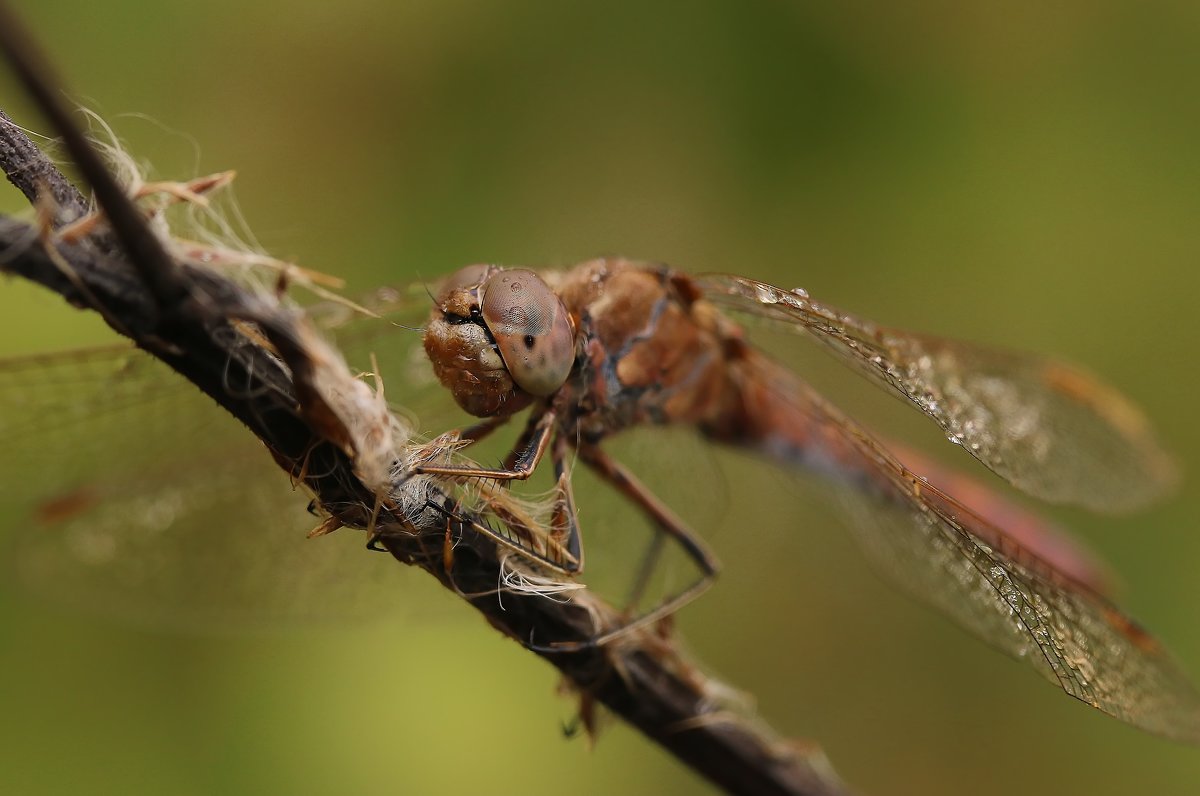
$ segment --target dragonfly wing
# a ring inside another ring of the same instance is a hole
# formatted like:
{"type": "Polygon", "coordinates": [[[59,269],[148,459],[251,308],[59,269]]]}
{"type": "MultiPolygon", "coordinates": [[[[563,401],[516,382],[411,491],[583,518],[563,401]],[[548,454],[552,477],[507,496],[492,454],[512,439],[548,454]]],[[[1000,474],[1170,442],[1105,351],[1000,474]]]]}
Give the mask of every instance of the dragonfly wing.
{"type": "Polygon", "coordinates": [[[989,643],[1034,667],[1041,675],[1077,699],[1145,730],[1190,743],[1200,743],[1200,696],[1160,644],[1115,607],[1013,549],[992,548],[971,533],[974,517],[947,497],[922,494],[909,482],[906,505],[878,505],[844,493],[844,501],[861,545],[880,571],[908,592],[939,609],[989,643]]]}
{"type": "Polygon", "coordinates": [[[1031,495],[1054,502],[1073,503],[1098,511],[1128,511],[1162,496],[1175,482],[1175,468],[1140,411],[1119,393],[1073,365],[1031,355],[1019,354],[882,327],[812,300],[803,291],[788,291],[737,276],[713,275],[699,279],[708,297],[720,307],[777,321],[812,335],[874,382],[916,406],[941,426],[947,437],[1006,480],[1031,495]]]}
{"type": "Polygon", "coordinates": [[[0,502],[6,509],[7,562],[26,588],[63,603],[163,628],[229,628],[289,619],[366,613],[381,598],[384,564],[363,551],[364,537],[350,533],[309,541],[303,535],[319,521],[306,512],[308,497],[294,489],[261,445],[205,395],[156,360],[126,345],[7,360],[0,364],[0,502]]]}
{"type": "Polygon", "coordinates": [[[332,338],[352,369],[378,376],[393,409],[409,417],[415,427],[426,436],[435,436],[455,424],[473,421],[455,408],[447,393],[438,383],[422,344],[422,334],[432,303],[425,286],[415,285],[381,288],[360,299],[356,304],[374,314],[366,317],[357,307],[328,302],[308,308],[309,316],[321,330],[332,338]]]}
{"type": "Polygon", "coordinates": [[[794,416],[807,418],[810,444],[821,446],[827,454],[808,453],[809,459],[827,460],[826,473],[839,474],[837,492],[863,549],[884,575],[915,596],[937,608],[986,641],[1031,666],[1070,695],[1109,714],[1150,731],[1187,742],[1200,743],[1200,695],[1158,642],[1073,572],[1059,566],[914,473],[862,429],[794,378],[776,397],[791,402],[794,416]]]}

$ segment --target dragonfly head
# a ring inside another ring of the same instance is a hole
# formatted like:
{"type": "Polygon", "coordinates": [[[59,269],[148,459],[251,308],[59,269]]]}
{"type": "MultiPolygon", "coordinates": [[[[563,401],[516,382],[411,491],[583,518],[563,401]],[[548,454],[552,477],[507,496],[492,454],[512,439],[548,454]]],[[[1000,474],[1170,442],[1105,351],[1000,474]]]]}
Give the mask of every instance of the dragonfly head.
{"type": "Polygon", "coordinates": [[[536,273],[522,269],[505,270],[495,266],[472,265],[453,274],[442,287],[425,330],[424,346],[439,379],[463,409],[479,418],[513,413],[527,406],[536,397],[550,396],[565,383],[575,360],[574,328],[568,312],[557,295],[536,273]]]}

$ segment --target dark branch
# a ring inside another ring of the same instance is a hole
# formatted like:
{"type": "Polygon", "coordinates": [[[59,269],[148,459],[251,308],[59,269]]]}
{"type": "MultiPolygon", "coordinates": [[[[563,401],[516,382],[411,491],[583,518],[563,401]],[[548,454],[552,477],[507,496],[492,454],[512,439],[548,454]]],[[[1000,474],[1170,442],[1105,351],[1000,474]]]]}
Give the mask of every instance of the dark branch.
{"type": "Polygon", "coordinates": [[[131,263],[164,310],[177,313],[190,294],[177,265],[140,215],[98,153],[72,118],[57,89],[60,84],[47,61],[39,51],[35,41],[18,18],[0,2],[0,50],[8,59],[18,80],[61,136],[64,144],[73,161],[93,189],[102,209],[112,222],[112,229],[131,263]]]}
{"type": "Polygon", "coordinates": [[[55,210],[54,225],[60,226],[84,215],[88,210],[87,201],[67,178],[45,157],[31,140],[18,130],[7,114],[0,110],[0,165],[10,182],[17,187],[32,205],[41,193],[48,192],[55,210]]]}
{"type": "MultiPolygon", "coordinates": [[[[141,268],[86,242],[55,247],[77,278],[69,278],[44,250],[35,228],[0,216],[0,270],[17,274],[60,294],[77,307],[98,301],[139,346],[168,364],[227,409],[268,446],[283,469],[306,484],[339,521],[362,528],[367,522],[362,510],[375,504],[378,493],[359,480],[361,466],[336,438],[343,429],[331,431],[318,371],[327,365],[314,355],[303,317],[208,271],[174,263],[190,294],[204,296],[203,311],[171,315],[143,280],[141,268]],[[259,325],[287,364],[237,331],[235,321],[250,319],[259,325]]],[[[818,755],[785,747],[754,722],[721,710],[714,687],[681,652],[666,633],[648,631],[623,637],[611,645],[566,653],[537,653],[558,668],[580,694],[585,714],[592,701],[603,704],[714,783],[731,792],[751,794],[830,794],[846,792],[818,755]]],[[[620,621],[614,611],[586,592],[570,603],[522,594],[505,594],[502,606],[494,592],[505,566],[495,545],[456,522],[449,529],[460,537],[452,566],[444,558],[447,521],[435,509],[454,505],[450,497],[431,486],[426,497],[433,509],[414,519],[385,502],[379,523],[409,529],[380,540],[398,561],[420,567],[457,593],[476,596],[466,598],[495,628],[520,642],[586,640],[595,634],[597,625],[620,621]]],[[[60,204],[60,217],[74,215],[87,204],[30,141],[5,118],[0,125],[0,158],[5,172],[32,200],[44,184],[60,204]]]]}

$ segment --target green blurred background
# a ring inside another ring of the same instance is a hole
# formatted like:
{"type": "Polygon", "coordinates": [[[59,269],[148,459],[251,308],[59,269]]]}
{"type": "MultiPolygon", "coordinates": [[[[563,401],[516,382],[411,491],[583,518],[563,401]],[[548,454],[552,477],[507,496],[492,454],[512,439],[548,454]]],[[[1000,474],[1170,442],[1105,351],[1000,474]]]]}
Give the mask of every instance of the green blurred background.
{"type": "MultiPolygon", "coordinates": [[[[557,266],[607,252],[663,260],[691,270],[727,270],[810,290],[817,296],[886,323],[1069,356],[1104,374],[1143,403],[1190,474],[1179,495],[1150,512],[1123,519],[1054,511],[1113,563],[1125,586],[1122,604],[1164,639],[1191,673],[1200,677],[1200,424],[1196,423],[1200,280],[1200,4],[1094,1],[1052,4],[699,2],[575,4],[473,0],[209,3],[18,2],[67,79],[73,98],[105,116],[137,155],[171,178],[236,167],[242,210],[267,249],[348,278],[350,292],[481,261],[557,266]]],[[[409,604],[402,617],[229,638],[152,634],[48,608],[9,590],[0,593],[0,785],[6,793],[706,793],[708,786],[628,729],[611,722],[595,749],[561,736],[572,705],[555,694],[555,673],[445,598],[415,570],[397,578],[409,604]]],[[[727,568],[720,584],[679,618],[693,650],[723,678],[754,695],[760,714],[783,733],[819,741],[845,779],[865,793],[1193,793],[1200,784],[1200,752],[1154,738],[1087,709],[879,582],[824,514],[775,514],[769,519],[730,525],[711,538],[727,568]]],[[[4,353],[103,338],[96,324],[11,281],[0,289],[4,353]]],[[[857,413],[906,426],[915,418],[849,378],[826,386],[857,413]]],[[[46,130],[5,76],[0,102],[19,122],[46,130]]],[[[750,511],[735,494],[763,480],[733,474],[726,483],[735,511],[750,511]]],[[[0,209],[23,207],[14,190],[3,192],[0,209]]]]}

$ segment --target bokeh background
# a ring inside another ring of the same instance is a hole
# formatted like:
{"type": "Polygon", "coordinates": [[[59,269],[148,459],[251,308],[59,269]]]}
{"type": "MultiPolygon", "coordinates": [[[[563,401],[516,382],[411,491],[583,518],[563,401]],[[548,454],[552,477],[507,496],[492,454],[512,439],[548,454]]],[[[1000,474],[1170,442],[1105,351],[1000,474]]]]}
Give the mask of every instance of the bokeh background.
{"type": "MultiPolygon", "coordinates": [[[[1113,563],[1124,584],[1122,604],[1164,640],[1200,679],[1200,425],[1196,422],[1200,279],[1200,6],[1186,2],[951,3],[733,2],[567,4],[548,0],[149,2],[16,2],[67,78],[72,98],[106,116],[132,151],[171,178],[236,167],[241,208],[267,249],[348,278],[351,292],[482,261],[554,266],[609,252],[665,261],[694,271],[728,270],[792,286],[886,323],[1072,357],[1105,375],[1144,404],[1189,475],[1178,495],[1153,510],[1125,519],[1052,511],[1113,563]]],[[[705,793],[709,787],[633,732],[610,722],[594,749],[561,733],[573,705],[556,694],[554,671],[492,631],[414,571],[396,575],[407,609],[363,623],[201,637],[141,630],[50,607],[0,586],[0,786],[6,793],[705,793]]],[[[692,649],[720,676],[754,696],[760,714],[784,734],[818,741],[847,781],[865,793],[1193,793],[1200,778],[1200,752],[1157,739],[1087,709],[878,581],[822,510],[801,511],[743,494],[775,482],[734,472],[722,483],[734,510],[711,538],[727,568],[720,584],[679,618],[692,649]]],[[[97,324],[10,280],[0,286],[0,347],[6,353],[107,339],[97,324]]],[[[914,415],[848,377],[820,383],[855,412],[937,443],[914,415]]],[[[0,77],[0,105],[29,127],[45,129],[6,77],[0,77]]],[[[0,209],[21,209],[15,190],[2,192],[0,209]]]]}

